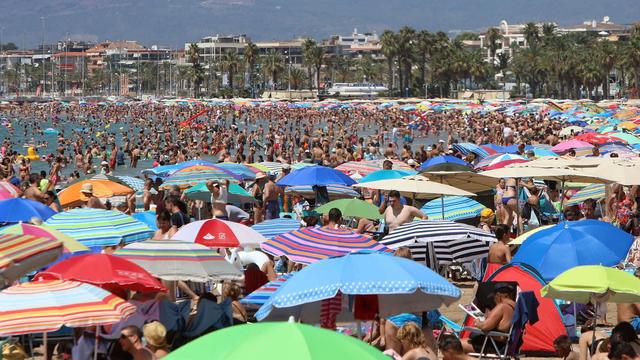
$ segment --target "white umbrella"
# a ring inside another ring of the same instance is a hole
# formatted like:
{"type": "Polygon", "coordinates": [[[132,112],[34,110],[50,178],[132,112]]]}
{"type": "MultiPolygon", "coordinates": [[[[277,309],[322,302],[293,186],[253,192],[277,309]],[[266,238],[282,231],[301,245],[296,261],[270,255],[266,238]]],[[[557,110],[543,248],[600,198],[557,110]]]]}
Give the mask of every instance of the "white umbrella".
{"type": "Polygon", "coordinates": [[[384,191],[398,190],[402,195],[416,199],[434,198],[443,195],[466,196],[475,196],[475,194],[458,188],[430,180],[423,176],[417,175],[413,175],[397,179],[392,179],[375,181],[359,184],[351,185],[354,187],[366,188],[384,191]]]}

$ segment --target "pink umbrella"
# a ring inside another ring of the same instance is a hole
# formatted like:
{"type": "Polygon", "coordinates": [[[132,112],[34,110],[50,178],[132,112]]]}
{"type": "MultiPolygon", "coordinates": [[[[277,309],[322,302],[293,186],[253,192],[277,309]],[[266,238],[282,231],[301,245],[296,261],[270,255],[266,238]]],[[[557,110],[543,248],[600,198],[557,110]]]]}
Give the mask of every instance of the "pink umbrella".
{"type": "Polygon", "coordinates": [[[558,153],[561,153],[566,152],[572,149],[583,148],[593,148],[594,146],[590,143],[574,139],[564,141],[558,144],[551,148],[551,151],[558,153]]]}
{"type": "Polygon", "coordinates": [[[17,198],[21,193],[20,189],[15,186],[12,184],[6,181],[0,181],[0,200],[4,200],[8,199],[17,198]]]}

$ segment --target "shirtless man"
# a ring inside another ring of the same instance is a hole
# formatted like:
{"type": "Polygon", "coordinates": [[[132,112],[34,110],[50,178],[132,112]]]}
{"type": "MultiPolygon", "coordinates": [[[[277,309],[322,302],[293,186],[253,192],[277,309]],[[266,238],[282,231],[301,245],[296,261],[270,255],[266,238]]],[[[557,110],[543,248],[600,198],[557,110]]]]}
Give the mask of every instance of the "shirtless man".
{"type": "MultiPolygon", "coordinates": [[[[515,307],[515,291],[509,285],[495,288],[494,299],[497,306],[487,312],[485,321],[475,320],[474,326],[483,331],[489,331],[508,332],[511,326],[515,307]]],[[[472,335],[467,341],[463,343],[463,350],[467,353],[480,351],[484,340],[484,335],[472,335]]],[[[496,339],[496,343],[501,344],[496,339]]]]}
{"type": "Polygon", "coordinates": [[[488,254],[488,262],[483,281],[485,281],[499,268],[511,261],[511,252],[508,245],[511,239],[509,229],[505,224],[499,224],[495,230],[495,236],[499,240],[490,246],[488,254]]]}
{"type": "Polygon", "coordinates": [[[44,203],[44,198],[43,193],[39,190],[40,175],[34,173],[29,176],[29,186],[24,192],[24,198],[44,203]]]}
{"type": "Polygon", "coordinates": [[[278,201],[281,190],[275,183],[275,177],[272,175],[270,175],[267,182],[264,187],[263,198],[263,203],[265,207],[265,220],[275,219],[279,218],[280,210],[279,201],[278,201]]]}
{"type": "Polygon", "coordinates": [[[423,212],[413,206],[403,205],[400,201],[400,194],[396,189],[389,192],[387,197],[388,201],[388,205],[384,213],[385,223],[389,231],[390,232],[399,226],[403,224],[411,222],[415,217],[425,220],[428,218],[423,212]]]}

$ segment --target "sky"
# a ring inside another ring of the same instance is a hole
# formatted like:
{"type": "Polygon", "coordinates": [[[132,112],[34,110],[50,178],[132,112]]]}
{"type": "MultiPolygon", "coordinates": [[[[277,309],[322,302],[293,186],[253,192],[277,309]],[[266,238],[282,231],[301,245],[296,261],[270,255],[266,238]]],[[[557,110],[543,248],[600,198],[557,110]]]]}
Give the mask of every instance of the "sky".
{"type": "Polygon", "coordinates": [[[319,40],[337,34],[350,34],[355,27],[360,32],[381,32],[386,29],[396,30],[405,25],[433,31],[444,31],[454,35],[461,31],[479,31],[498,24],[502,19],[512,24],[533,21],[555,22],[561,25],[574,25],[608,16],[614,23],[629,24],[640,21],[640,0],[392,0],[0,0],[0,33],[4,42],[13,41],[20,47],[34,47],[45,38],[48,43],[68,38],[95,40],[137,40],[148,46],[154,44],[173,47],[183,47],[185,42],[195,41],[202,36],[220,34],[247,34],[253,41],[313,37],[319,40]]]}

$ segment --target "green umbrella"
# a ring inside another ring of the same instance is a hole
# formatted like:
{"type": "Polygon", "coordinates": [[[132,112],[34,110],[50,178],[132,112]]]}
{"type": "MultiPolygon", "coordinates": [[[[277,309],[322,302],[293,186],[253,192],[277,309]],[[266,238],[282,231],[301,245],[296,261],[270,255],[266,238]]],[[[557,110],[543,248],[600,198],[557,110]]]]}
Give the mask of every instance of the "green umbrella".
{"type": "Polygon", "coordinates": [[[294,359],[298,360],[311,359],[389,359],[384,354],[364,342],[346,335],[308,325],[288,322],[267,322],[255,324],[239,325],[219,330],[199,338],[169,354],[165,359],[170,360],[174,359],[207,360],[222,359],[229,360],[240,359],[283,360],[294,359]]]}
{"type": "Polygon", "coordinates": [[[321,214],[326,214],[333,208],[339,209],[344,217],[357,217],[371,219],[378,219],[382,217],[377,207],[365,201],[353,198],[354,199],[341,199],[332,201],[321,206],[315,209],[315,211],[321,214]]]}
{"type": "Polygon", "coordinates": [[[627,142],[628,144],[633,145],[638,144],[640,143],[640,139],[637,137],[631,134],[620,132],[616,132],[614,133],[608,133],[607,135],[621,139],[627,142]]]}
{"type": "MultiPolygon", "coordinates": [[[[237,184],[230,183],[228,188],[229,196],[229,202],[236,204],[241,204],[249,202],[253,202],[255,199],[247,191],[237,184]]],[[[211,198],[211,193],[206,186],[206,182],[202,182],[193,186],[185,191],[185,195],[190,199],[195,200],[199,200],[207,202],[210,202],[211,198]]]]}
{"type": "Polygon", "coordinates": [[[578,266],[564,272],[559,275],[541,290],[542,296],[549,298],[562,299],[584,304],[592,300],[596,302],[635,303],[640,302],[640,280],[633,275],[617,269],[600,266],[592,265],[590,266],[578,266]]]}

